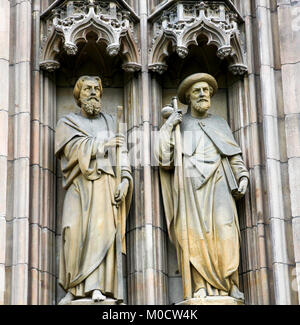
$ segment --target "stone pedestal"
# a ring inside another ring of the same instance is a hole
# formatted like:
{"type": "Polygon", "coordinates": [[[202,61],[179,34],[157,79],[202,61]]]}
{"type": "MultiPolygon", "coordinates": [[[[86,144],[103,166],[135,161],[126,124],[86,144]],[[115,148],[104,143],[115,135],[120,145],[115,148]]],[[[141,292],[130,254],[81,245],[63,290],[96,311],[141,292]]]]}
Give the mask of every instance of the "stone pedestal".
{"type": "Polygon", "coordinates": [[[95,302],[91,299],[83,298],[85,299],[80,299],[74,300],[64,305],[105,305],[124,305],[124,303],[118,303],[117,300],[111,299],[106,299],[105,301],[95,302]]]}
{"type": "Polygon", "coordinates": [[[209,296],[205,298],[194,298],[177,303],[176,305],[244,305],[244,301],[242,300],[227,296],[209,296]]]}

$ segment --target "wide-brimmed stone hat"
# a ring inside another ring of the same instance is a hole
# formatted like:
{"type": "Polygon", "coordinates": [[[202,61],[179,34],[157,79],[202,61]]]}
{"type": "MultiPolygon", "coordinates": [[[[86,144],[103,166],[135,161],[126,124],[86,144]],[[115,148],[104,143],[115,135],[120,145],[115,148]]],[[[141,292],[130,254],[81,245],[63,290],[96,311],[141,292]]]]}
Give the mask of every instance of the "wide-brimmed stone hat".
{"type": "Polygon", "coordinates": [[[184,104],[188,104],[186,98],[186,93],[194,83],[203,81],[208,83],[213,89],[213,94],[210,96],[213,96],[216,92],[218,88],[218,84],[215,78],[212,76],[206,73],[197,73],[191,75],[182,81],[178,89],[178,98],[180,102],[184,104]]]}

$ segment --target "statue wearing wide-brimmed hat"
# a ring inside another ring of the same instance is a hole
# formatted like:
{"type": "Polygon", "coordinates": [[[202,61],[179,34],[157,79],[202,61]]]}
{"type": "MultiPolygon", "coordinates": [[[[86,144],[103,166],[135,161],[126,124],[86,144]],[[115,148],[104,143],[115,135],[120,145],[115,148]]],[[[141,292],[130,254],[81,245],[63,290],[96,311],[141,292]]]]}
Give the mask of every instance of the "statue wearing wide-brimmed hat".
{"type": "Polygon", "coordinates": [[[171,240],[176,246],[178,261],[183,276],[184,298],[204,298],[208,296],[230,296],[236,299],[243,299],[243,294],[239,291],[238,270],[240,259],[239,253],[240,247],[240,234],[238,218],[235,200],[244,196],[248,185],[249,174],[243,161],[241,149],[234,139],[231,129],[223,118],[208,113],[211,103],[211,97],[217,92],[218,84],[214,77],[205,73],[196,73],[183,80],[178,89],[178,97],[181,102],[188,105],[188,112],[183,115],[177,110],[172,111],[160,130],[155,152],[160,164],[161,182],[164,206],[169,235],[171,240]],[[176,127],[180,134],[179,141],[175,131],[176,127]],[[178,157],[178,150],[182,151],[178,157]],[[191,290],[185,289],[190,286],[191,290]]]}

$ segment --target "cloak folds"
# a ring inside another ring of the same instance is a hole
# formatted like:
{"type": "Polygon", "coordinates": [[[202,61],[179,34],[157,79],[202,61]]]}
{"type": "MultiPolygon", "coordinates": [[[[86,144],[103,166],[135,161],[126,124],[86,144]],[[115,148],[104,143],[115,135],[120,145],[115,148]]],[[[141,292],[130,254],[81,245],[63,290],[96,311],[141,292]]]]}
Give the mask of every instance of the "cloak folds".
{"type": "Polygon", "coordinates": [[[66,290],[72,292],[75,296],[84,297],[90,292],[97,289],[119,300],[123,300],[123,285],[120,280],[122,276],[116,262],[118,256],[126,251],[125,240],[126,217],[129,211],[132,195],[132,176],[126,147],[121,147],[121,176],[129,180],[129,189],[125,200],[119,208],[121,212],[120,229],[120,244],[116,244],[117,220],[117,210],[113,203],[117,185],[115,181],[115,152],[110,149],[104,151],[104,143],[114,135],[115,125],[113,118],[107,114],[101,114],[95,118],[87,118],[77,114],[71,113],[59,120],[56,131],[55,150],[57,158],[61,160],[61,166],[63,177],[63,186],[66,190],[63,209],[59,281],[60,285],[66,290]],[[116,248],[121,247],[122,252],[116,248]]]}
{"type": "Polygon", "coordinates": [[[183,211],[179,204],[181,196],[178,185],[178,174],[174,165],[174,153],[175,149],[174,133],[167,121],[160,130],[158,140],[155,145],[155,153],[160,165],[161,184],[165,215],[170,239],[175,244],[180,269],[181,269],[182,235],[183,231],[181,227],[180,216],[185,215],[187,222],[189,256],[195,291],[201,288],[206,288],[208,293],[214,295],[219,294],[228,295],[233,283],[238,286],[239,246],[239,226],[235,202],[232,195],[232,191],[242,176],[249,177],[248,172],[241,158],[241,150],[236,142],[226,121],[219,117],[211,115],[204,119],[195,119],[188,113],[183,116],[183,120],[180,126],[181,130],[183,150],[184,192],[187,211],[183,211]]]}

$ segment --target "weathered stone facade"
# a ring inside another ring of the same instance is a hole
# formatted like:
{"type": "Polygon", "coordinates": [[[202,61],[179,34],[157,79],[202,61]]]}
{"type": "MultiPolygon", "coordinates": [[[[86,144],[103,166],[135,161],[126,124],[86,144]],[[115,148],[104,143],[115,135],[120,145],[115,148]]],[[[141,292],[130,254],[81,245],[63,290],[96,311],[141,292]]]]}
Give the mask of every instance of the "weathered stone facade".
{"type": "Polygon", "coordinates": [[[61,212],[64,195],[61,184],[61,174],[54,156],[54,134],[57,121],[64,114],[78,109],[75,102],[70,102],[73,87],[78,77],[84,74],[98,75],[102,78],[105,89],[103,100],[104,109],[114,115],[117,105],[123,105],[134,181],[134,195],[127,228],[127,255],[124,259],[124,274],[128,304],[172,304],[182,300],[182,286],[174,248],[169,241],[165,224],[158,170],[153,157],[153,134],[161,125],[161,109],[175,94],[180,81],[193,72],[208,72],[218,80],[220,89],[213,101],[213,110],[228,121],[243,152],[244,159],[250,172],[250,187],[245,198],[239,205],[241,236],[241,255],[240,280],[247,304],[300,304],[300,116],[298,83],[300,72],[300,1],[282,0],[237,0],[233,1],[151,0],[70,1],[58,0],[0,0],[0,275],[0,304],[56,304],[63,294],[57,283],[61,212]]]}

